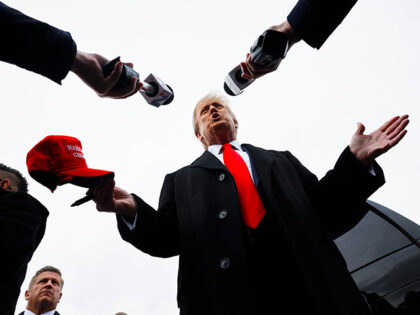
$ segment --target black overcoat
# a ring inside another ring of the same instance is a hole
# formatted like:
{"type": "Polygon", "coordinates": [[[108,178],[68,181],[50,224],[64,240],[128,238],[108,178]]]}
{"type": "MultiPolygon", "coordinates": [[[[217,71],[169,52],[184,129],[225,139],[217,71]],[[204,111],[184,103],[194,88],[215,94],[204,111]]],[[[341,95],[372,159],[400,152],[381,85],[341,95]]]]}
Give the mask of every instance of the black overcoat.
{"type": "Polygon", "coordinates": [[[73,63],[77,48],[76,44],[69,33],[56,28],[48,24],[30,17],[0,2],[0,35],[1,41],[0,60],[13,64],[47,77],[57,83],[61,84],[61,82],[67,75],[73,63]]]}
{"type": "MultiPolygon", "coordinates": [[[[139,249],[153,256],[164,257],[179,255],[178,302],[182,314],[192,315],[201,314],[247,314],[249,298],[248,277],[246,263],[246,247],[236,188],[233,178],[227,169],[214,155],[205,150],[202,156],[188,166],[166,176],[162,189],[158,210],[156,211],[137,196],[138,216],[135,229],[130,231],[125,223],[117,216],[119,229],[123,238],[139,249]],[[224,211],[226,215],[219,215],[224,211]]],[[[278,241],[287,243],[293,252],[291,259],[297,264],[301,275],[313,298],[317,301],[319,314],[344,315],[364,314],[366,306],[348,272],[344,260],[332,240],[336,236],[357,222],[365,212],[364,202],[384,181],[383,174],[379,166],[374,162],[375,177],[354,157],[348,148],[342,153],[335,166],[320,180],[306,169],[290,152],[269,151],[249,145],[243,145],[249,154],[257,177],[257,186],[268,215],[274,220],[278,234],[278,241]]]]}
{"type": "Polygon", "coordinates": [[[0,260],[0,315],[13,315],[20,292],[20,288],[25,277],[28,263],[43,237],[45,230],[48,211],[40,202],[28,194],[19,192],[10,192],[0,189],[0,248],[2,256],[0,260]]]}

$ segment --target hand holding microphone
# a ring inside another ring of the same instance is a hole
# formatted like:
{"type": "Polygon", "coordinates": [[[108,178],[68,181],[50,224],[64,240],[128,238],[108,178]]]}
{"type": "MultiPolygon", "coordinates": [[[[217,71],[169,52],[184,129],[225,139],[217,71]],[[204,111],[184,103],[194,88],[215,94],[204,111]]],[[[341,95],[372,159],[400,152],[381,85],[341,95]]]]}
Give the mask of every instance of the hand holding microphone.
{"type": "MultiPolygon", "coordinates": [[[[139,91],[149,104],[157,107],[171,103],[174,98],[174,94],[172,88],[166,84],[159,78],[153,74],[151,74],[141,83],[139,83],[139,89],[134,92],[139,91]]],[[[140,82],[140,75],[128,64],[123,63],[122,66],[121,74],[118,80],[111,90],[119,90],[129,86],[133,81],[133,77],[138,79],[136,81],[140,82]]],[[[102,65],[103,75],[106,78],[112,75],[116,64],[120,61],[120,57],[118,57],[102,65]]]]}
{"type": "Polygon", "coordinates": [[[268,73],[276,70],[282,59],[284,59],[290,47],[300,39],[287,21],[283,23],[272,27],[264,32],[253,44],[250,49],[250,53],[247,54],[246,61],[242,62],[231,71],[225,79],[224,88],[227,94],[233,96],[241,94],[245,88],[258,78],[268,73]]]}

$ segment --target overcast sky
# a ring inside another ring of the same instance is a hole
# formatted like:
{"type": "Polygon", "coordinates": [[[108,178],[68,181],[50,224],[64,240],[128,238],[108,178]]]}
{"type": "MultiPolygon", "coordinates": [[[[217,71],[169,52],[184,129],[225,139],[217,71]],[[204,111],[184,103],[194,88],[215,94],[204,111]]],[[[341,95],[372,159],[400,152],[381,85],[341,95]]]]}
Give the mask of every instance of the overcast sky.
{"type": "MultiPolygon", "coordinates": [[[[71,72],[60,86],[47,79],[5,63],[0,63],[2,118],[2,138],[1,161],[22,171],[28,177],[25,161],[26,153],[46,135],[70,135],[81,140],[88,167],[115,171],[117,185],[140,196],[156,208],[164,175],[190,163],[200,155],[203,149],[194,136],[191,124],[191,114],[196,101],[209,91],[222,89],[224,76],[243,59],[253,41],[268,27],[283,21],[297,1],[291,0],[274,1],[226,0],[201,1],[79,0],[68,1],[46,0],[14,0],[6,3],[30,15],[71,33],[80,50],[102,54],[110,59],[120,55],[124,61],[132,61],[143,80],[151,71],[172,86],[175,92],[175,100],[170,105],[157,109],[147,104],[139,94],[125,100],[101,99],[71,72]]],[[[229,98],[239,121],[239,141],[277,150],[289,150],[320,178],[331,168],[355,131],[357,121],[363,122],[370,133],[391,117],[407,113],[410,117],[409,131],[402,143],[377,160],[384,169],[387,183],[370,198],[420,223],[419,197],[420,71],[419,46],[420,24],[418,18],[419,0],[361,0],[318,52],[301,41],[292,48],[278,71],[258,80],[241,95],[229,98]]],[[[165,259],[154,258],[142,253],[120,238],[114,215],[97,212],[92,202],[70,209],[71,203],[84,195],[85,189],[70,185],[61,186],[53,193],[30,178],[30,192],[50,210],[45,236],[30,263],[17,308],[17,313],[26,307],[23,293],[33,273],[45,265],[60,267],[66,282],[58,309],[62,314],[112,314],[123,310],[130,315],[177,314],[176,293],[177,258],[165,259]]]]}

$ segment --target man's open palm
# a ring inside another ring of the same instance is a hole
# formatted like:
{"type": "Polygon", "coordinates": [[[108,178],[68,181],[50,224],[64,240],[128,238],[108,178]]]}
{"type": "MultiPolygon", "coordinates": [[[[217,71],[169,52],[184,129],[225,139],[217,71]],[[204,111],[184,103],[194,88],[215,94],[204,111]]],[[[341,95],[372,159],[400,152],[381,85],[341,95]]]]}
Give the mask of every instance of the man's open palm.
{"type": "Polygon", "coordinates": [[[351,140],[350,149],[353,153],[363,165],[368,165],[377,157],[386,152],[400,141],[408,131],[404,128],[409,124],[408,115],[404,115],[402,116],[397,116],[391,119],[375,131],[368,135],[362,134],[365,130],[365,126],[359,122],[357,129],[351,140]]]}

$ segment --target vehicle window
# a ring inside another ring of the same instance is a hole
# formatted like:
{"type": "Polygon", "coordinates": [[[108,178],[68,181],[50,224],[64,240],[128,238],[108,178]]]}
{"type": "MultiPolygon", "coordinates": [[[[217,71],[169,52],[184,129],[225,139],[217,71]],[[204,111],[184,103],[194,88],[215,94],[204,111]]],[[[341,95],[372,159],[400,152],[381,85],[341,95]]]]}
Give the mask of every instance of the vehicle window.
{"type": "Polygon", "coordinates": [[[352,229],[345,234],[335,240],[337,245],[344,257],[347,263],[348,269],[350,272],[370,262],[408,245],[411,243],[409,239],[391,224],[371,211],[369,211],[361,221],[352,229]]]}

